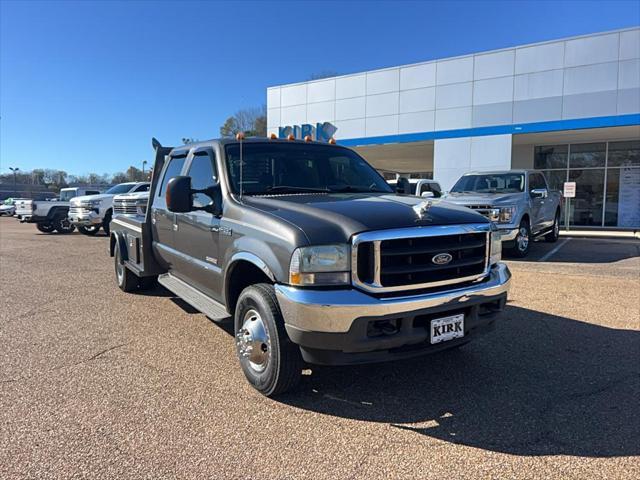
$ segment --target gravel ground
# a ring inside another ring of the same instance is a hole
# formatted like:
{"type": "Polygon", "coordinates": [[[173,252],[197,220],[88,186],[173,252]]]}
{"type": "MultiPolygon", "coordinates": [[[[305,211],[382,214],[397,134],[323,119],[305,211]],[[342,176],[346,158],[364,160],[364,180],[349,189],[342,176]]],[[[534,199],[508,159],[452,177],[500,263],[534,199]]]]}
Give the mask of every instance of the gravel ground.
{"type": "Polygon", "coordinates": [[[106,253],[108,238],[39,234],[33,225],[21,225],[14,219],[0,217],[0,478],[411,478],[640,478],[640,242],[572,239],[544,262],[535,262],[559,244],[534,243],[530,261],[509,262],[515,278],[510,302],[496,330],[459,350],[402,362],[357,367],[315,368],[304,377],[300,390],[276,400],[266,399],[249,387],[237,366],[229,324],[216,325],[161,289],[135,295],[121,293],[115,285],[112,262],[106,253]]]}

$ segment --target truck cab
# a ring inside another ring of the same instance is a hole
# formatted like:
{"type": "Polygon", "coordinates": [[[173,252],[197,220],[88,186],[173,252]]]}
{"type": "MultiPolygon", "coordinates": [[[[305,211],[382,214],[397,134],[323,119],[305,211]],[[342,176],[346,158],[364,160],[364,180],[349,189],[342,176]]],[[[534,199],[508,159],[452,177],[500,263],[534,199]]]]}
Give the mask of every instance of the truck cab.
{"type": "Polygon", "coordinates": [[[248,382],[266,396],[276,395],[296,386],[304,364],[343,365],[406,358],[460,346],[492,328],[506,302],[511,274],[501,259],[501,241],[491,222],[477,212],[436,200],[395,192],[364,159],[353,150],[337,145],[305,141],[239,138],[214,140],[172,148],[152,142],[157,153],[145,216],[117,215],[111,222],[110,254],[114,257],[116,284],[124,292],[136,292],[154,278],[170,291],[217,322],[232,317],[238,360],[248,382]]]}

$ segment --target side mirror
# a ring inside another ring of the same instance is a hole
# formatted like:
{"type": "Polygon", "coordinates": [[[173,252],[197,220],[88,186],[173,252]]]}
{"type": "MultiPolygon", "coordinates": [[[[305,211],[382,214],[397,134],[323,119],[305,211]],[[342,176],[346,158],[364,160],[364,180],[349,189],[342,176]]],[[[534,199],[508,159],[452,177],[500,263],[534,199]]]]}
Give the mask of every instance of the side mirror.
{"type": "Polygon", "coordinates": [[[166,196],[166,203],[169,211],[177,213],[186,213],[193,210],[191,184],[191,177],[187,176],[177,176],[170,179],[167,185],[166,196]]]}
{"type": "Polygon", "coordinates": [[[430,191],[426,191],[421,194],[421,197],[426,198],[433,198],[435,197],[434,192],[430,191]]]}
{"type": "Polygon", "coordinates": [[[399,177],[397,181],[396,190],[397,193],[404,194],[411,194],[411,185],[409,181],[406,177],[399,177]]]}
{"type": "Polygon", "coordinates": [[[546,198],[548,195],[547,189],[543,188],[539,189],[532,189],[530,193],[533,198],[546,198]]]}

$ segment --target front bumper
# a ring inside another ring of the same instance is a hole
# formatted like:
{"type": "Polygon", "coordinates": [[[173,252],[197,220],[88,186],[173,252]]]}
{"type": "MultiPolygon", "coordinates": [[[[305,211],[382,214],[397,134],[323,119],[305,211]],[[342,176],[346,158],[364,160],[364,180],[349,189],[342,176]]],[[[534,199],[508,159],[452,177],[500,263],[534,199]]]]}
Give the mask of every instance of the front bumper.
{"type": "Polygon", "coordinates": [[[509,227],[505,228],[503,227],[501,228],[498,224],[498,230],[501,235],[501,240],[504,242],[514,241],[519,231],[519,228],[515,227],[509,227]]]}
{"type": "Polygon", "coordinates": [[[95,211],[77,210],[74,209],[69,212],[68,216],[69,220],[73,225],[80,226],[88,226],[97,225],[102,223],[102,217],[97,213],[95,211]]]}
{"type": "Polygon", "coordinates": [[[276,285],[276,294],[285,322],[285,327],[291,340],[299,345],[306,361],[319,364],[340,364],[363,363],[417,355],[449,348],[468,341],[470,336],[490,327],[496,315],[505,305],[511,277],[510,271],[505,264],[500,263],[490,269],[490,274],[482,281],[460,288],[401,297],[379,298],[354,289],[336,290],[323,290],[301,289],[283,285],[276,285]],[[430,319],[456,314],[465,313],[465,337],[435,345],[430,345],[429,332],[430,319]],[[393,335],[372,336],[368,333],[369,323],[390,320],[400,327],[393,335]]]}

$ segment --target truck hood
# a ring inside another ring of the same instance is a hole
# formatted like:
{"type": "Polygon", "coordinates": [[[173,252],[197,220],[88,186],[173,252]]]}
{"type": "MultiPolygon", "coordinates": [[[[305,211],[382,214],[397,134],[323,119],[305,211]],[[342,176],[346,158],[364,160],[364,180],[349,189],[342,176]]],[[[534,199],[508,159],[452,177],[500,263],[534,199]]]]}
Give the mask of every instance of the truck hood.
{"type": "Polygon", "coordinates": [[[142,199],[148,199],[150,195],[148,191],[144,192],[138,192],[119,194],[115,196],[114,195],[114,200],[124,201],[129,200],[129,201],[133,200],[142,199]]]}
{"type": "Polygon", "coordinates": [[[521,202],[523,193],[522,192],[514,193],[486,193],[474,192],[472,193],[449,193],[443,197],[445,201],[459,205],[485,205],[489,206],[498,205],[506,205],[521,202]]]}
{"type": "Polygon", "coordinates": [[[328,194],[281,195],[265,197],[245,196],[243,202],[252,207],[275,216],[301,229],[312,244],[348,242],[352,235],[364,231],[423,226],[477,223],[488,223],[487,219],[479,214],[464,208],[442,202],[438,199],[428,201],[430,207],[420,216],[413,207],[428,202],[423,198],[390,194],[351,194],[338,193],[328,194]]]}
{"type": "Polygon", "coordinates": [[[95,194],[93,195],[87,195],[75,197],[74,196],[71,200],[71,204],[74,205],[78,205],[82,202],[84,201],[99,200],[110,199],[114,197],[114,195],[112,194],[95,194]]]}

